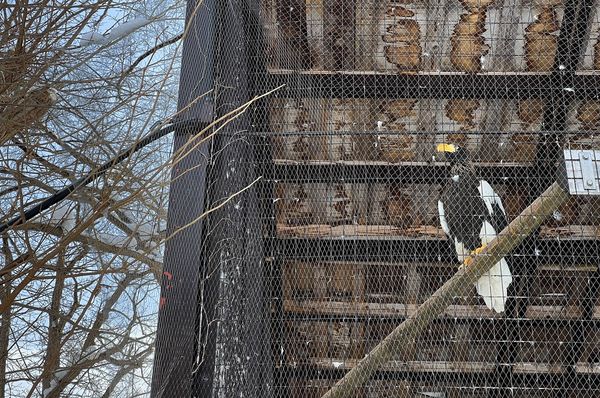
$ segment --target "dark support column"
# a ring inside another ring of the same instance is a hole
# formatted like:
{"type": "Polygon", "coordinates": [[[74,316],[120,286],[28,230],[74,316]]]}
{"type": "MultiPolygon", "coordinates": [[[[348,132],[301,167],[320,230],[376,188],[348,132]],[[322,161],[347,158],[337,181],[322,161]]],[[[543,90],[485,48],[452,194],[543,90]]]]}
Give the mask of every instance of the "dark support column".
{"type": "MultiPolygon", "coordinates": [[[[558,48],[551,76],[550,75],[553,95],[546,97],[542,127],[543,134],[537,147],[536,156],[527,188],[530,201],[538,197],[555,179],[556,163],[560,158],[566,132],[568,112],[576,98],[575,73],[583,57],[588,30],[591,25],[591,19],[594,0],[567,0],[558,41],[558,48]]],[[[506,318],[523,318],[530,303],[530,294],[534,275],[538,267],[538,258],[534,256],[522,256],[534,252],[539,231],[530,236],[517,252],[522,255],[513,258],[514,274],[519,275],[509,291],[509,295],[520,297],[519,299],[508,299],[506,311],[506,318]]],[[[512,365],[517,359],[520,336],[524,331],[508,327],[501,330],[499,339],[504,342],[499,345],[497,376],[499,385],[510,388],[512,377],[512,365]]],[[[563,390],[557,393],[564,397],[568,383],[573,380],[574,364],[579,356],[572,351],[575,355],[568,359],[567,370],[563,379],[563,390]]],[[[517,396],[512,389],[500,389],[500,396],[517,396]]],[[[577,336],[578,332],[574,330],[572,341],[576,345],[581,336],[577,336]]],[[[578,322],[578,326],[585,327],[585,322],[578,322]]]]}
{"type": "MultiPolygon", "coordinates": [[[[198,288],[201,276],[206,274],[203,261],[203,222],[199,221],[166,241],[160,308],[158,322],[151,396],[159,398],[181,398],[190,396],[193,364],[195,359],[198,328],[198,288]]],[[[214,0],[196,0],[203,4],[196,10],[197,1],[189,0],[187,8],[189,34],[184,38],[178,108],[182,109],[213,88],[214,0]],[[189,20],[195,10],[195,17],[189,20]]],[[[167,237],[180,227],[197,218],[205,209],[205,185],[209,147],[205,144],[194,150],[173,169],[170,190],[167,232],[167,237]]],[[[207,95],[178,116],[178,121],[190,121],[190,127],[176,131],[174,142],[174,152],[180,148],[214,118],[213,95],[207,95]]],[[[201,341],[206,343],[199,348],[204,361],[198,371],[210,391],[213,377],[214,335],[207,334],[206,323],[202,322],[201,341]]],[[[214,301],[203,303],[202,320],[214,312],[214,301]]],[[[204,289],[215,281],[206,279],[202,285],[204,289]]]]}
{"type": "MultiPolygon", "coordinates": [[[[256,184],[264,242],[264,251],[265,265],[262,276],[265,282],[264,297],[270,304],[272,311],[269,319],[265,318],[265,324],[269,329],[270,345],[268,355],[272,372],[270,376],[272,383],[272,396],[277,397],[284,396],[284,387],[289,385],[284,373],[280,370],[284,362],[281,348],[283,344],[283,321],[282,260],[277,251],[276,241],[277,237],[275,213],[275,184],[270,177],[274,174],[273,151],[273,137],[270,133],[269,103],[271,98],[263,98],[257,102],[252,112],[253,136],[255,162],[257,167],[256,173],[265,177],[256,184]]],[[[266,89],[273,86],[270,77],[267,73],[267,59],[264,55],[268,49],[262,30],[263,26],[259,16],[260,0],[249,1],[250,6],[247,14],[246,22],[249,32],[248,48],[249,58],[249,86],[252,97],[263,94],[266,89]]]]}
{"type": "MultiPolygon", "coordinates": [[[[206,319],[210,329],[208,335],[215,336],[217,349],[214,361],[212,380],[208,380],[200,373],[194,375],[193,397],[221,396],[226,397],[269,397],[272,390],[272,370],[270,333],[269,302],[265,272],[263,228],[256,184],[248,187],[262,175],[255,156],[256,146],[252,116],[255,104],[247,112],[232,120],[220,130],[213,141],[207,187],[208,207],[213,208],[222,205],[207,218],[205,232],[206,278],[214,278],[217,282],[203,287],[202,298],[215,300],[217,311],[206,319]]],[[[217,2],[215,62],[215,114],[220,117],[248,102],[252,98],[251,61],[255,56],[250,45],[256,41],[249,24],[258,25],[257,9],[250,0],[222,0],[217,2]]]]}

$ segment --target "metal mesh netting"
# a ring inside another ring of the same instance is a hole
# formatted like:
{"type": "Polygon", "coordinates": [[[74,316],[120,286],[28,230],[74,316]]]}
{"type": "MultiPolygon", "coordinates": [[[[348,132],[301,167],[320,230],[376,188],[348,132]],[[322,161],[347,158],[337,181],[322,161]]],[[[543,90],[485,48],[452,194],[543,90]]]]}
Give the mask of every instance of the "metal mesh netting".
{"type": "MultiPolygon", "coordinates": [[[[188,182],[201,191],[206,178],[206,209],[223,204],[191,235],[182,234],[167,244],[165,267],[194,266],[199,275],[197,314],[161,315],[154,387],[163,385],[162,396],[174,396],[164,384],[181,382],[172,362],[162,359],[161,332],[170,337],[185,322],[192,330],[180,345],[195,353],[192,359],[192,396],[244,396],[321,397],[451,277],[470,255],[488,243],[556,180],[564,149],[600,149],[596,136],[600,129],[600,5],[592,0],[351,0],[266,0],[254,2],[204,2],[201,13],[216,26],[214,37],[199,34],[187,39],[188,55],[216,65],[214,77],[204,71],[182,78],[182,104],[200,93],[193,80],[214,79],[214,112],[207,120],[230,111],[251,98],[281,86],[219,132],[204,154],[186,166],[188,182]],[[193,175],[199,163],[207,168],[198,185],[193,175]],[[198,248],[191,258],[181,254],[194,241],[198,248]]],[[[351,397],[594,397],[600,393],[600,346],[598,288],[600,196],[573,196],[465,294],[454,297],[447,308],[387,361],[376,367],[365,383],[354,385],[351,397]]],[[[183,212],[189,198],[184,187],[176,198],[172,187],[171,204],[183,212]]],[[[185,224],[186,217],[176,217],[170,228],[185,224]]],[[[194,295],[193,277],[187,286],[194,295]]]]}

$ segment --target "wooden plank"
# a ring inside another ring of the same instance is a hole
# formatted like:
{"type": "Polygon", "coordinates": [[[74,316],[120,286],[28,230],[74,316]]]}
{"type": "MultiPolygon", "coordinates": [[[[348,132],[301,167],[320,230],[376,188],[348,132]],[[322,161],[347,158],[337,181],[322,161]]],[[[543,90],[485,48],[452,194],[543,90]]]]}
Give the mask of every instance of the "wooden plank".
{"type": "Polygon", "coordinates": [[[531,303],[538,305],[562,306],[579,305],[581,300],[584,300],[585,287],[587,286],[587,281],[590,276],[590,273],[574,272],[570,272],[563,270],[556,272],[552,272],[536,270],[533,281],[533,287],[531,293],[531,303]]]}
{"type": "Polygon", "coordinates": [[[341,358],[341,362],[348,360],[360,358],[364,355],[364,325],[357,322],[331,320],[333,321],[286,321],[285,341],[286,353],[286,360],[291,363],[302,364],[312,357],[331,358],[341,358]]]}
{"type": "Polygon", "coordinates": [[[400,229],[407,228],[413,226],[415,221],[415,210],[410,186],[403,186],[399,184],[374,184],[373,189],[373,199],[372,212],[369,218],[370,224],[388,225],[392,225],[400,229]]]}
{"type": "Polygon", "coordinates": [[[323,0],[306,0],[306,14],[307,38],[309,49],[312,59],[312,68],[315,70],[325,70],[325,58],[327,58],[327,53],[325,49],[324,36],[324,13],[325,15],[323,0]]]}
{"type": "Polygon", "coordinates": [[[563,1],[549,0],[540,2],[537,5],[534,14],[534,18],[525,30],[525,38],[524,53],[527,70],[538,72],[550,72],[553,67],[558,48],[558,35],[557,33],[560,29],[560,24],[557,6],[563,1]]]}
{"type": "MultiPolygon", "coordinates": [[[[443,373],[488,374],[494,371],[496,364],[488,362],[475,362],[471,361],[467,362],[437,361],[413,361],[405,362],[392,360],[381,367],[380,372],[443,373]]],[[[564,370],[560,365],[548,363],[522,362],[514,363],[515,375],[556,375],[563,374],[564,370]]],[[[310,358],[307,363],[318,369],[326,370],[333,369],[344,371],[352,369],[359,360],[341,360],[333,358],[310,358]]],[[[576,364],[576,373],[584,375],[600,375],[600,363],[588,363],[580,362],[576,364]]]]}
{"type": "Polygon", "coordinates": [[[274,158],[296,161],[367,161],[375,158],[376,153],[373,136],[368,134],[349,134],[345,132],[368,131],[376,124],[370,121],[371,113],[369,100],[317,99],[272,99],[270,103],[270,119],[272,131],[278,133],[274,137],[274,158]],[[320,130],[328,132],[322,135],[306,134],[301,132],[320,130]]]}
{"type": "MultiPolygon", "coordinates": [[[[448,29],[448,22],[447,15],[451,7],[451,1],[445,0],[432,0],[425,2],[425,19],[421,23],[423,35],[422,48],[423,46],[422,69],[425,73],[434,73],[442,71],[442,60],[445,56],[443,38],[448,37],[444,34],[448,29]]],[[[418,101],[419,113],[419,118],[418,122],[421,133],[417,134],[416,155],[416,160],[430,162],[435,155],[435,146],[439,137],[438,133],[444,126],[442,114],[436,110],[443,109],[443,100],[439,98],[425,98],[418,101]]]]}
{"type": "Polygon", "coordinates": [[[321,101],[324,108],[323,128],[329,133],[320,139],[324,147],[320,159],[337,162],[350,160],[365,161],[376,159],[374,136],[367,134],[347,134],[356,131],[362,132],[369,131],[375,124],[371,111],[371,100],[330,99],[321,101]]]}
{"type": "MultiPolygon", "coordinates": [[[[443,241],[448,240],[439,226],[428,225],[412,228],[400,228],[396,226],[383,224],[365,225],[345,225],[333,226],[326,224],[316,224],[296,226],[289,226],[281,223],[277,226],[278,234],[282,236],[313,237],[327,238],[360,239],[358,238],[381,240],[430,240],[443,241]]],[[[562,228],[542,227],[540,234],[542,240],[560,239],[564,241],[580,241],[596,240],[600,238],[597,226],[573,225],[562,228]]]]}
{"type": "Polygon", "coordinates": [[[274,69],[283,67],[278,58],[282,55],[278,52],[279,24],[277,20],[277,4],[279,0],[265,0],[260,2],[260,12],[262,19],[262,23],[264,35],[264,41],[266,48],[267,57],[265,57],[267,63],[266,67],[274,69]]]}
{"type": "MultiPolygon", "coordinates": [[[[435,373],[489,373],[494,371],[495,363],[479,362],[425,361],[407,361],[409,362],[391,360],[381,367],[381,371],[396,372],[412,372],[435,373]]],[[[340,363],[336,368],[342,370],[351,370],[356,364],[358,360],[343,360],[314,358],[310,358],[309,363],[319,369],[329,369],[340,363]]],[[[545,364],[525,363],[514,364],[517,368],[516,373],[561,373],[562,369],[545,364]]]]}
{"type": "MultiPolygon", "coordinates": [[[[301,329],[306,326],[309,331],[307,334],[301,334],[299,344],[304,343],[310,347],[312,337],[318,343],[314,346],[314,351],[309,351],[311,355],[316,355],[324,357],[332,354],[328,348],[330,340],[329,325],[333,329],[344,328],[345,323],[331,324],[327,322],[317,322],[307,323],[297,322],[295,326],[301,329]]],[[[327,278],[325,266],[321,264],[314,267],[314,287],[317,300],[324,300],[327,295],[327,278]]],[[[342,338],[344,343],[349,345],[350,341],[342,336],[337,336],[342,338]]]]}
{"type": "MultiPolygon", "coordinates": [[[[446,268],[457,269],[458,263],[445,262],[441,261],[437,262],[428,262],[415,260],[405,261],[398,260],[396,261],[379,261],[375,260],[363,261],[335,261],[316,259],[311,259],[310,261],[288,260],[283,261],[285,268],[288,263],[291,268],[301,265],[309,267],[313,264],[322,263],[332,265],[339,264],[350,267],[359,267],[364,268],[364,273],[374,268],[381,267],[397,267],[399,268],[406,267],[410,264],[417,264],[422,273],[424,269],[435,268],[446,268]]],[[[593,264],[580,263],[566,264],[549,263],[538,266],[540,271],[563,273],[561,272],[582,272],[593,273],[598,269],[597,265],[593,264]]],[[[267,259],[267,261],[272,261],[272,259],[267,259]]]]}
{"type": "MultiPolygon", "coordinates": [[[[570,340],[569,325],[565,324],[558,324],[551,328],[540,328],[533,325],[521,328],[518,332],[518,342],[516,342],[519,348],[517,362],[536,363],[545,363],[549,365],[558,367],[566,363],[566,359],[568,347],[566,343],[570,340]]],[[[518,371],[516,368],[512,371],[518,371]]]]}
{"type": "Polygon", "coordinates": [[[322,225],[332,226],[356,223],[360,220],[365,221],[365,204],[363,198],[364,191],[360,186],[340,183],[320,183],[318,184],[278,184],[276,191],[276,215],[277,223],[285,229],[301,226],[322,225]]]}
{"type": "Polygon", "coordinates": [[[544,111],[544,100],[540,98],[518,101],[513,101],[514,110],[511,116],[511,125],[519,126],[520,132],[512,132],[508,134],[505,150],[503,154],[503,159],[507,161],[520,162],[532,162],[535,158],[537,142],[539,141],[540,131],[542,127],[542,118],[544,111]]]}
{"type": "Polygon", "coordinates": [[[377,25],[379,29],[377,37],[377,49],[373,55],[376,60],[376,70],[386,70],[404,73],[414,72],[421,69],[422,51],[422,38],[423,24],[425,20],[425,9],[423,3],[413,0],[404,0],[399,2],[387,2],[379,10],[377,25]]]}
{"type": "Polygon", "coordinates": [[[333,384],[335,380],[327,379],[309,379],[296,377],[290,380],[289,395],[293,398],[320,398],[333,384]]]}
{"type": "Polygon", "coordinates": [[[355,0],[355,70],[368,71],[374,71],[376,59],[373,55],[377,51],[378,33],[379,26],[377,20],[382,8],[385,7],[385,3],[377,0],[355,0]]]}
{"type": "Polygon", "coordinates": [[[395,380],[374,380],[366,384],[363,390],[364,390],[365,396],[369,398],[405,398],[414,397],[414,394],[408,381],[401,379],[395,380]]]}
{"type": "Polygon", "coordinates": [[[318,137],[301,134],[301,132],[315,129],[320,129],[324,127],[322,123],[323,117],[323,111],[322,107],[314,106],[316,104],[315,100],[303,99],[280,99],[276,98],[270,100],[270,121],[272,131],[281,134],[276,134],[273,138],[273,157],[301,161],[314,159],[323,160],[327,159],[323,153],[323,143],[324,137],[318,137]]]}
{"type": "MultiPolygon", "coordinates": [[[[326,302],[305,300],[301,302],[285,299],[283,309],[287,312],[302,315],[313,315],[347,317],[376,318],[396,318],[401,319],[411,316],[416,310],[418,304],[410,304],[387,302],[376,302],[354,303],[331,301],[326,302]]],[[[579,307],[574,305],[562,306],[550,306],[530,305],[523,320],[576,320],[581,318],[581,311],[579,307]]],[[[479,320],[492,319],[502,319],[502,315],[499,315],[482,305],[452,305],[441,315],[440,319],[453,320],[460,320],[475,319],[479,320]]],[[[595,307],[593,321],[600,320],[600,307],[595,307]]]]}
{"type": "MultiPolygon", "coordinates": [[[[482,60],[489,50],[489,46],[485,42],[484,36],[487,8],[491,2],[487,1],[473,2],[466,1],[462,3],[465,8],[454,28],[450,40],[451,45],[449,55],[453,70],[466,73],[476,73],[481,71],[482,65],[482,60]]],[[[454,98],[448,100],[444,105],[446,118],[443,128],[446,133],[445,141],[456,144],[468,149],[475,155],[481,143],[481,135],[472,133],[482,121],[481,101],[476,99],[454,98]]]]}
{"type": "MultiPolygon", "coordinates": [[[[288,225],[292,226],[305,225],[309,225],[313,223],[317,220],[317,214],[315,214],[315,210],[311,205],[315,189],[311,190],[306,184],[277,184],[275,188],[275,194],[278,196],[275,198],[276,218],[278,225],[288,225]]],[[[325,184],[318,184],[322,186],[325,184]]]]}
{"type": "MultiPolygon", "coordinates": [[[[425,20],[423,3],[409,0],[398,3],[383,3],[377,13],[379,32],[376,51],[372,54],[375,59],[376,70],[389,70],[401,73],[413,73],[421,69],[423,36],[422,31],[425,20]]],[[[417,146],[418,136],[408,132],[418,128],[420,106],[417,100],[409,99],[380,101],[376,118],[378,132],[376,145],[380,159],[392,163],[415,160],[418,153],[417,146]],[[394,130],[397,134],[378,134],[394,130]]],[[[376,222],[380,220],[404,228],[411,226],[416,221],[413,216],[415,208],[414,190],[409,190],[392,183],[374,187],[374,204],[371,219],[376,222]]],[[[416,296],[419,290],[419,276],[412,272],[408,281],[406,293],[416,296]]],[[[406,296],[411,302],[417,299],[406,296]]]]}
{"type": "MultiPolygon", "coordinates": [[[[515,14],[515,10],[522,7],[522,0],[502,0],[494,2],[493,8],[489,10],[487,21],[489,25],[487,31],[493,36],[490,42],[488,54],[482,58],[482,69],[503,72],[507,72],[515,69],[514,58],[515,37],[518,29],[518,18],[515,14]]],[[[484,103],[483,119],[479,129],[483,131],[505,131],[511,119],[514,101],[497,100],[489,100],[484,103]]],[[[484,161],[497,161],[505,158],[508,137],[504,134],[487,134],[483,133],[481,139],[481,143],[475,157],[484,161]]]]}
{"type": "MultiPolygon", "coordinates": [[[[274,159],[275,164],[282,165],[287,165],[291,166],[296,165],[318,165],[333,166],[337,165],[374,166],[389,166],[391,162],[372,160],[344,160],[333,162],[327,160],[313,159],[307,159],[299,161],[289,158],[281,157],[274,159]]],[[[526,164],[515,162],[510,163],[500,162],[475,162],[475,168],[492,167],[502,169],[509,169],[513,167],[520,168],[527,168],[526,164]]],[[[446,162],[426,162],[406,161],[404,162],[397,162],[397,166],[414,167],[419,166],[423,167],[430,166],[442,167],[446,166],[446,162]]],[[[294,134],[288,134],[293,136],[294,134]]]]}

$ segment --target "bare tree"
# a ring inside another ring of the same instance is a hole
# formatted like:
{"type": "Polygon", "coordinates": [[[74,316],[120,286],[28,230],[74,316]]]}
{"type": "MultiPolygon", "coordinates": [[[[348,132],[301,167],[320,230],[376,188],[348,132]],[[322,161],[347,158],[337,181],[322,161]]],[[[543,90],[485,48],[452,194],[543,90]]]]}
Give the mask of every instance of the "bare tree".
{"type": "MultiPolygon", "coordinates": [[[[0,282],[0,397],[117,396],[138,396],[147,393],[158,302],[169,168],[173,163],[169,138],[160,140],[133,155],[46,212],[3,233],[0,282]]],[[[116,2],[112,0],[78,1],[41,0],[37,2],[19,1],[0,5],[2,16],[0,40],[0,223],[7,221],[91,171],[142,138],[156,122],[167,120],[174,113],[178,71],[177,54],[183,30],[183,1],[116,2]]]]}

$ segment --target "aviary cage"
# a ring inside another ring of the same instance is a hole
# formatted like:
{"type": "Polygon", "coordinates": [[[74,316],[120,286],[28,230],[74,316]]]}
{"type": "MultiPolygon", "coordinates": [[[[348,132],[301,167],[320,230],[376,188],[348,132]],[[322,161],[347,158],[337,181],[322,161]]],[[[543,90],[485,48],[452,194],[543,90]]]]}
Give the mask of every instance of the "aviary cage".
{"type": "MultiPolygon", "coordinates": [[[[179,117],[190,122],[190,128],[179,132],[175,147],[198,144],[174,170],[169,215],[171,232],[195,220],[203,211],[219,206],[212,214],[173,236],[167,243],[163,292],[153,385],[153,396],[234,396],[319,397],[457,271],[456,251],[440,227],[437,203],[442,185],[449,181],[449,165],[434,151],[438,143],[454,143],[468,149],[477,174],[488,181],[502,198],[509,220],[515,217],[553,182],[563,148],[600,149],[596,137],[600,130],[600,5],[592,0],[302,0],[227,1],[189,2],[190,29],[184,44],[179,117]],[[255,102],[206,142],[193,133],[253,98],[278,88],[255,102]]],[[[457,298],[401,356],[382,366],[354,397],[596,397],[600,392],[600,343],[598,289],[600,198],[573,198],[509,256],[513,278],[503,314],[488,309],[473,287],[472,294],[457,298]]]]}

